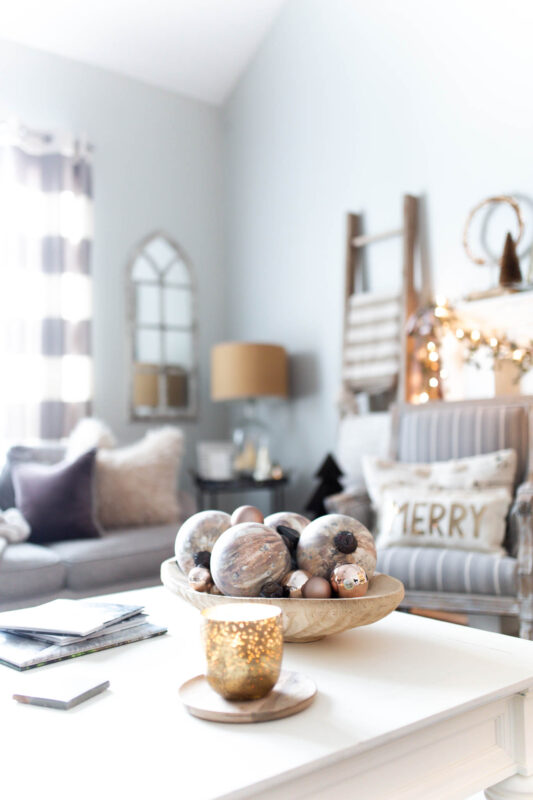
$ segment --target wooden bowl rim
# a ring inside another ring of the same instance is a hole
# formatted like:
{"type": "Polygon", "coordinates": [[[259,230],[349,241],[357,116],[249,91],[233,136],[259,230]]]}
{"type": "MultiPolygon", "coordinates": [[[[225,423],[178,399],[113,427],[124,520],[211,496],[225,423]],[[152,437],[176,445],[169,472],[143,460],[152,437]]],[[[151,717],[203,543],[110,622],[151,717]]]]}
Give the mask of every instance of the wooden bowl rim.
{"type": "Polygon", "coordinates": [[[329,598],[274,598],[248,597],[225,595],[217,595],[196,592],[188,586],[186,577],[179,567],[175,558],[171,557],[165,560],[161,566],[161,570],[170,570],[172,577],[180,583],[180,589],[193,600],[201,595],[215,603],[231,601],[238,602],[262,602],[279,604],[284,611],[287,606],[296,610],[297,606],[306,605],[310,603],[333,603],[340,608],[344,606],[371,600],[375,600],[391,596],[397,593],[401,593],[400,602],[404,594],[404,585],[400,580],[385,573],[376,572],[369,582],[369,588],[366,594],[360,597],[348,598],[333,597],[329,598]],[[385,583],[383,587],[376,585],[385,583]]]}

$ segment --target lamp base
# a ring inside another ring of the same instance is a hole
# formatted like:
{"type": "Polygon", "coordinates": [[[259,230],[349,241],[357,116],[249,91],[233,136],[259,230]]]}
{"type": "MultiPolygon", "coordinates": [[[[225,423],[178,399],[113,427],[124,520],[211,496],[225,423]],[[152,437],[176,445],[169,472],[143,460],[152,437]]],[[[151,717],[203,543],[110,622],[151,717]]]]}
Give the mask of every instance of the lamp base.
{"type": "Polygon", "coordinates": [[[243,413],[233,432],[233,440],[235,448],[235,453],[233,465],[236,473],[240,475],[252,476],[257,480],[264,480],[270,476],[271,466],[269,451],[269,433],[267,425],[257,417],[257,403],[253,400],[247,400],[244,406],[243,413]]]}

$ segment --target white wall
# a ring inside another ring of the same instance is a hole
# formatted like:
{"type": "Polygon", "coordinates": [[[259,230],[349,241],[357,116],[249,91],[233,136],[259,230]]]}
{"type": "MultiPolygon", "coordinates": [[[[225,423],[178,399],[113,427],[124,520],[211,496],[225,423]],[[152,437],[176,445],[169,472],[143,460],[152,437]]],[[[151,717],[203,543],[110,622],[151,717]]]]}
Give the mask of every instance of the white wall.
{"type": "MultiPolygon", "coordinates": [[[[224,142],[229,329],[232,337],[280,342],[297,356],[291,408],[276,416],[280,459],[297,470],[298,482],[295,501],[309,492],[309,473],[334,445],[337,416],[335,402],[340,380],[345,212],[364,211],[369,231],[398,226],[402,193],[409,192],[426,197],[428,249],[435,290],[454,297],[488,285],[489,272],[469,263],[461,248],[462,225],[470,208],[487,195],[506,193],[533,194],[533,3],[520,0],[290,0],[224,109],[224,142]]],[[[371,267],[378,287],[399,281],[399,253],[384,243],[372,251],[371,267]]],[[[512,224],[502,214],[501,225],[512,224]]]]}
{"type": "MultiPolygon", "coordinates": [[[[503,191],[529,195],[533,184],[533,3],[520,0],[289,0],[223,111],[97,69],[7,43],[0,43],[0,118],[14,114],[29,126],[84,132],[95,145],[96,236],[94,249],[96,412],[106,418],[124,440],[134,439],[145,428],[127,422],[124,271],[129,249],[152,228],[165,228],[187,250],[196,268],[200,290],[201,400],[199,424],[186,425],[191,463],[194,439],[227,435],[225,410],[209,403],[208,360],[211,343],[226,337],[282,342],[293,355],[293,395],[291,403],[272,412],[280,460],[297,472],[292,504],[309,494],[311,473],[334,444],[337,418],[335,402],[340,380],[345,212],[364,211],[369,230],[398,225],[402,193],[409,192],[426,196],[428,252],[436,290],[455,297],[487,283],[491,275],[468,263],[461,247],[461,230],[468,210],[482,197],[503,191]]],[[[387,244],[372,250],[371,273],[376,286],[399,282],[399,252],[387,244]]]]}
{"type": "Polygon", "coordinates": [[[95,412],[107,421],[122,440],[129,441],[141,435],[146,426],[128,423],[127,372],[127,345],[125,335],[125,269],[129,252],[143,236],[155,229],[164,229],[183,246],[194,266],[199,286],[200,340],[200,410],[198,423],[184,423],[188,442],[188,464],[194,453],[194,441],[199,434],[203,439],[225,435],[226,410],[210,404],[208,386],[209,351],[212,343],[221,337],[224,324],[222,258],[220,117],[216,108],[101,70],[9,43],[0,43],[0,118],[14,115],[29,127],[85,133],[94,146],[95,212],[95,235],[93,264],[94,286],[94,320],[95,412]]]}

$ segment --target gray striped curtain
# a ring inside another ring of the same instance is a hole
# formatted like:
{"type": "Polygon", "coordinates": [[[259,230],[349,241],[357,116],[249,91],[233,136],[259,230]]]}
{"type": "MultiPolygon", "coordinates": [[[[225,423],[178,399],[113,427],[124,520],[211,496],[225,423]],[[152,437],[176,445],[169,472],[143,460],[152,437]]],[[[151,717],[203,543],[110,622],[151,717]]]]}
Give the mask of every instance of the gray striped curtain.
{"type": "Polygon", "coordinates": [[[89,147],[65,137],[28,132],[12,124],[0,125],[0,441],[7,443],[24,439],[57,439],[67,434],[79,418],[88,414],[92,394],[91,327],[91,289],[90,266],[92,231],[92,174],[89,147]]]}

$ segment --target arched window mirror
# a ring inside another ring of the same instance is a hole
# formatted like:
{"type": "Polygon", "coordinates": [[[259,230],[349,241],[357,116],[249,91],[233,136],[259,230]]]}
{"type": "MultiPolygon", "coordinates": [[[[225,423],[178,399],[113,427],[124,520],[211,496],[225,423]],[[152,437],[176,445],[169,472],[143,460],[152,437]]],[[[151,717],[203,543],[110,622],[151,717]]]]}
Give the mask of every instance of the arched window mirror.
{"type": "Polygon", "coordinates": [[[131,387],[130,392],[131,420],[193,418],[197,410],[196,303],[194,279],[191,264],[182,249],[165,233],[157,232],[145,238],[137,247],[128,265],[128,279],[130,319],[131,387]]]}

